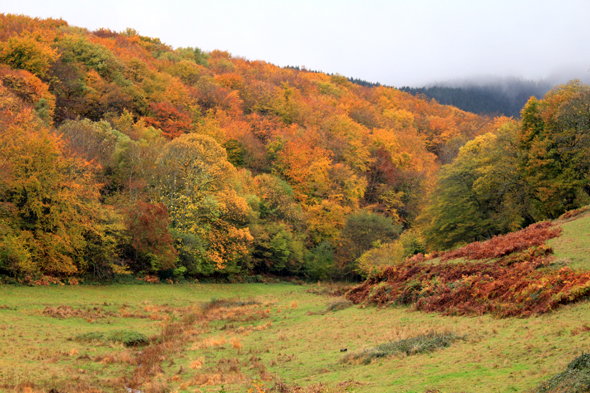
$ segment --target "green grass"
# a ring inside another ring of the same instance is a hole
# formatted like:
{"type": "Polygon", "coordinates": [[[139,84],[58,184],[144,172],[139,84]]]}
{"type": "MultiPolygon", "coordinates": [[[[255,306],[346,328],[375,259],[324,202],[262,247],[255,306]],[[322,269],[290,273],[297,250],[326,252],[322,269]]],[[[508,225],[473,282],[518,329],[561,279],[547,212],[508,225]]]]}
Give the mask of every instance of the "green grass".
{"type": "MultiPolygon", "coordinates": [[[[60,392],[121,392],[129,383],[145,392],[221,392],[246,392],[259,379],[267,388],[279,382],[289,386],[315,386],[313,391],[396,392],[424,392],[429,388],[443,392],[527,392],[556,380],[572,361],[590,349],[590,301],[565,306],[552,313],[525,319],[495,319],[491,316],[473,317],[448,317],[414,311],[411,307],[377,308],[351,305],[327,294],[336,288],[325,286],[300,286],[289,284],[199,284],[163,285],[64,286],[34,287],[0,285],[0,391],[17,392],[29,385],[29,393],[48,392],[53,388],[60,392]],[[342,362],[349,353],[369,353],[384,343],[404,343],[432,332],[449,332],[465,338],[435,351],[385,351],[368,362],[342,362]],[[146,338],[150,343],[140,346],[126,346],[135,337],[146,338]],[[140,374],[145,365],[152,367],[150,375],[140,374]]],[[[590,215],[583,214],[573,219],[557,221],[563,228],[563,236],[550,241],[559,263],[585,270],[590,270],[590,215]]]]}
{"type": "Polygon", "coordinates": [[[109,391],[120,391],[120,378],[131,376],[136,366],[131,359],[144,347],[130,348],[115,340],[93,340],[89,342],[72,340],[76,336],[100,333],[106,337],[121,330],[137,332],[147,337],[158,335],[164,323],[181,323],[184,317],[181,311],[200,304],[200,311],[215,312],[211,299],[240,299],[225,303],[233,310],[246,310],[244,314],[207,322],[194,321],[195,334],[186,336],[176,352],[163,355],[161,376],[171,391],[186,392],[219,392],[222,384],[181,386],[189,381],[214,376],[220,372],[236,376],[236,382],[223,382],[226,392],[246,392],[254,380],[263,377],[268,387],[279,379],[290,385],[306,386],[321,383],[334,387],[339,383],[352,380],[361,384],[348,387],[354,392],[423,392],[427,389],[438,389],[444,392],[502,392],[530,390],[549,378],[590,347],[590,333],[580,329],[590,318],[590,303],[564,307],[556,313],[527,319],[507,319],[451,317],[416,312],[404,307],[383,309],[351,307],[335,312],[324,313],[333,298],[307,292],[310,287],[280,284],[208,285],[174,285],[91,287],[0,287],[1,300],[12,309],[0,309],[0,385],[10,386],[22,381],[33,381],[42,392],[56,386],[64,393],[73,382],[109,391]],[[340,361],[349,353],[371,349],[385,342],[396,342],[432,332],[451,332],[467,338],[441,350],[409,356],[402,354],[382,357],[367,364],[347,364],[340,361]],[[45,307],[64,304],[81,309],[101,307],[118,315],[89,321],[79,317],[60,319],[41,313],[45,307]],[[167,320],[118,316],[124,304],[129,312],[169,316],[167,320]],[[247,320],[249,313],[270,310],[267,318],[247,320]],[[207,341],[220,341],[225,338],[225,344],[204,346],[207,341]],[[269,328],[258,330],[252,328],[269,323],[269,328]],[[190,368],[196,362],[202,361],[200,368],[190,368]],[[340,353],[340,348],[348,348],[348,353],[340,353]],[[233,346],[232,339],[242,346],[233,346]]]}
{"type": "Polygon", "coordinates": [[[587,212],[568,220],[557,221],[563,229],[563,234],[559,237],[551,240],[547,243],[553,248],[556,259],[558,263],[568,266],[575,270],[590,270],[590,213],[587,212]]]}

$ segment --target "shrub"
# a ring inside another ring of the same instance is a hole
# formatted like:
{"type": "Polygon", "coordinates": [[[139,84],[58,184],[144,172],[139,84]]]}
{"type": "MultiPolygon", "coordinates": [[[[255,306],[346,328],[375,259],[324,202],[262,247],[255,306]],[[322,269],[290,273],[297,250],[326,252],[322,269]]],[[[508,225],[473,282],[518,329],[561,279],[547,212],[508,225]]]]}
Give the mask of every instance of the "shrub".
{"type": "Polygon", "coordinates": [[[446,252],[441,255],[441,261],[445,261],[462,257],[472,260],[477,260],[503,257],[512,253],[523,251],[535,246],[540,246],[547,240],[560,236],[562,231],[560,227],[556,227],[550,222],[546,221],[531,225],[519,231],[500,236],[496,236],[489,240],[481,242],[474,242],[458,249],[446,252]]]}
{"type": "Polygon", "coordinates": [[[564,220],[566,220],[577,216],[588,211],[590,207],[586,206],[585,206],[581,208],[568,211],[559,217],[559,219],[564,220]]]}
{"type": "Polygon", "coordinates": [[[556,375],[546,382],[540,384],[533,392],[538,393],[560,392],[577,393],[587,392],[590,391],[590,354],[582,353],[582,354],[569,363],[567,369],[556,375]]]}
{"type": "Polygon", "coordinates": [[[379,241],[383,243],[391,242],[400,236],[401,226],[395,225],[392,219],[379,215],[366,212],[361,212],[348,217],[336,250],[336,267],[339,273],[342,277],[353,278],[357,270],[356,262],[361,255],[372,247],[375,242],[379,241]]]}
{"type": "Polygon", "coordinates": [[[78,341],[88,342],[89,341],[116,342],[122,343],[126,346],[135,346],[144,345],[148,343],[148,339],[142,334],[138,332],[131,331],[125,330],[116,330],[118,331],[106,332],[90,332],[78,335],[74,338],[78,341]]]}
{"type": "Polygon", "coordinates": [[[398,264],[404,259],[404,247],[400,241],[396,241],[396,242],[384,244],[376,243],[374,248],[362,254],[357,260],[359,273],[365,278],[371,274],[376,273],[384,269],[385,267],[398,264]]]}
{"type": "Polygon", "coordinates": [[[366,301],[380,306],[390,304],[414,304],[417,309],[429,312],[437,311],[447,315],[478,315],[489,313],[502,317],[517,316],[527,316],[549,312],[564,304],[571,303],[587,297],[590,292],[590,272],[575,272],[567,267],[559,269],[539,269],[552,264],[551,247],[543,243],[545,239],[559,236],[561,228],[550,228],[551,223],[539,223],[513,234],[498,237],[482,243],[474,243],[455,251],[443,254],[441,260],[462,257],[473,259],[500,258],[493,262],[471,262],[434,264],[425,262],[423,258],[412,258],[398,265],[387,267],[347,293],[346,297],[355,303],[366,301]]]}
{"type": "Polygon", "coordinates": [[[419,231],[415,229],[410,229],[412,230],[407,230],[402,233],[399,240],[403,246],[404,252],[404,257],[410,257],[414,255],[422,253],[423,254],[426,250],[425,241],[422,235],[419,231]]]}
{"type": "Polygon", "coordinates": [[[453,333],[436,333],[432,332],[423,335],[382,344],[370,349],[367,349],[357,353],[351,353],[344,357],[340,362],[347,363],[357,363],[368,364],[374,359],[398,355],[406,355],[406,356],[432,352],[440,348],[444,348],[449,347],[454,341],[465,339],[465,336],[460,336],[453,333]]]}
{"type": "Polygon", "coordinates": [[[326,311],[336,311],[343,310],[352,306],[354,304],[349,300],[344,298],[340,298],[330,302],[327,306],[326,311]]]}
{"type": "Polygon", "coordinates": [[[305,254],[305,275],[312,280],[326,280],[331,276],[334,268],[334,246],[328,241],[324,241],[305,254]]]}

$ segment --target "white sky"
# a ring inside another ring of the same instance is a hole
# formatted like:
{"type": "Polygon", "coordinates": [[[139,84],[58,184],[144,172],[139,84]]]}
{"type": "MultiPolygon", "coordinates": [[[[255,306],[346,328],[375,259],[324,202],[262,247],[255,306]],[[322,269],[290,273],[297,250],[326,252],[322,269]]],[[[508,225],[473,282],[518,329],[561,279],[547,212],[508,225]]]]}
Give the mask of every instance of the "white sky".
{"type": "Polygon", "coordinates": [[[62,18],[72,25],[94,30],[102,27],[117,31],[130,27],[135,28],[140,34],[158,38],[173,47],[195,46],[207,51],[220,49],[251,60],[263,60],[280,66],[303,65],[310,69],[349,76],[398,87],[406,85],[419,86],[430,82],[478,75],[515,76],[530,79],[546,78],[557,72],[568,68],[568,78],[588,78],[590,65],[590,0],[286,0],[0,0],[0,13],[24,14],[29,16],[62,18]]]}

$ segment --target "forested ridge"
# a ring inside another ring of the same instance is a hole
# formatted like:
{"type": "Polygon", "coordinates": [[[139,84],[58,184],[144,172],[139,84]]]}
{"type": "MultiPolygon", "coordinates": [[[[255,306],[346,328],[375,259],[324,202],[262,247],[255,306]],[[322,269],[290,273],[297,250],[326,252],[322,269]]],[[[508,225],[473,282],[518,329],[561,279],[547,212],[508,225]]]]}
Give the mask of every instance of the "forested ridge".
{"type": "Polygon", "coordinates": [[[205,52],[196,47],[174,49],[155,38],[142,36],[132,28],[120,33],[104,29],[91,32],[59,20],[0,14],[0,274],[31,281],[43,276],[108,278],[131,274],[172,278],[229,278],[237,281],[256,274],[299,276],[310,279],[353,279],[414,254],[506,233],[579,206],[587,200],[588,86],[575,82],[555,88],[542,100],[531,99],[522,111],[522,122],[506,117],[480,116],[384,86],[364,87],[342,76],[278,67],[267,62],[246,60],[222,51],[205,52]]]}
{"type": "Polygon", "coordinates": [[[457,82],[451,85],[443,83],[436,83],[423,87],[401,87],[400,90],[417,95],[422,95],[434,99],[440,104],[451,105],[466,111],[484,115],[501,115],[519,118],[521,109],[532,95],[540,99],[551,89],[552,84],[546,80],[538,81],[532,81],[515,78],[499,78],[489,81],[469,81],[457,82]]]}

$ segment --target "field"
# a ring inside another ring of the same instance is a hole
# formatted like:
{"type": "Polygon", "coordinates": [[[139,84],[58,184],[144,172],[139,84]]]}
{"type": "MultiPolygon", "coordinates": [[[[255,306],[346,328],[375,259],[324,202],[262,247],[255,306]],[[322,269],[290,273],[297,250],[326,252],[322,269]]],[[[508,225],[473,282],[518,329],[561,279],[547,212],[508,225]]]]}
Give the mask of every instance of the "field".
{"type": "MultiPolygon", "coordinates": [[[[413,306],[390,306],[381,308],[365,304],[354,305],[333,293],[339,286],[323,284],[294,285],[286,284],[147,284],[139,285],[81,286],[57,285],[32,287],[0,285],[0,389],[8,392],[255,392],[274,387],[276,392],[523,392],[531,390],[566,367],[569,362],[590,348],[590,303],[586,300],[563,306],[554,311],[525,318],[498,318],[488,314],[479,316],[452,316],[416,311],[413,306]],[[372,347],[418,337],[438,335],[454,335],[455,340],[439,347],[420,349],[415,342],[407,350],[381,354],[372,347]]],[[[555,252],[555,269],[569,264],[574,270],[587,270],[590,216],[583,215],[558,222],[564,231],[561,236],[549,241],[555,252]]]]}

